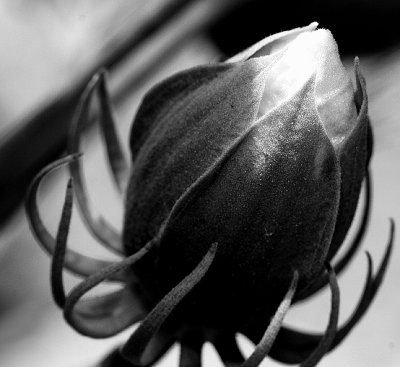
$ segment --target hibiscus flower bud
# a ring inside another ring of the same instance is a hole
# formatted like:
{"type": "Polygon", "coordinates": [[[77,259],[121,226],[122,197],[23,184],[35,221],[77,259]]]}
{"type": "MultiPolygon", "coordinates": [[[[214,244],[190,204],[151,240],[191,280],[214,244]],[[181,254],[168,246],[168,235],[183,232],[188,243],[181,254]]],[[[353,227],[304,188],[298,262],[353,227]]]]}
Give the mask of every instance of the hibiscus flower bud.
{"type": "Polygon", "coordinates": [[[308,27],[287,32],[260,43],[222,64],[201,66],[175,75],[156,86],[145,98],[133,124],[130,145],[132,153],[132,173],[127,191],[124,243],[129,254],[136,252],[153,237],[159,236],[159,243],[153,259],[135,270],[159,298],[199,262],[213,242],[219,243],[218,252],[213,267],[193,294],[193,303],[201,304],[202,314],[190,315],[196,323],[200,317],[210,323],[252,323],[273,312],[283,296],[295,269],[300,275],[298,293],[322,272],[324,262],[332,257],[343,240],[353,217],[367,163],[368,118],[355,99],[352,83],[340,60],[336,44],[328,30],[315,30],[316,23],[308,27]]]}
{"type": "Polygon", "coordinates": [[[180,366],[201,366],[201,348],[205,341],[212,342],[225,365],[257,367],[266,355],[285,363],[315,366],[324,355],[342,341],[367,310],[384,276],[392,249],[394,230],[393,222],[386,252],[376,274],[372,275],[372,262],[369,254],[367,282],[358,305],[348,321],[338,329],[339,291],[336,276],[348,264],[361,242],[368,218],[370,189],[367,168],[372,149],[372,136],[367,113],[366,84],[355,61],[356,91],[341,62],[335,41],[329,31],[316,29],[314,24],[271,36],[223,63],[204,65],[181,72],[159,83],[145,96],[133,123],[130,140],[131,158],[130,168],[119,143],[103,74],[96,75],[83,94],[71,135],[69,156],[48,166],[36,177],[28,191],[26,206],[32,229],[46,250],[53,254],[51,282],[54,300],[62,308],[67,322],[83,335],[99,338],[113,336],[138,321],[142,322],[121,349],[108,357],[102,366],[133,364],[143,366],[153,365],[177,340],[181,345],[180,366]],[[113,177],[125,200],[125,216],[122,236],[102,217],[92,212],[79,159],[79,142],[94,91],[99,91],[100,119],[113,177]],[[63,163],[69,163],[71,175],[56,239],[47,231],[40,218],[36,202],[36,193],[43,176],[63,163]],[[283,319],[292,302],[306,298],[328,283],[332,294],[329,322],[324,334],[306,334],[282,326],[283,319]],[[66,247],[74,194],[86,224],[100,242],[126,258],[118,262],[109,262],[85,256],[66,247]],[[333,267],[329,264],[343,242],[353,218],[364,177],[366,198],[361,221],[353,241],[333,267]],[[123,282],[122,287],[115,292],[93,298],[81,297],[104,280],[123,282]],[[62,272],[63,266],[86,279],[65,295],[62,272]],[[257,345],[250,357],[245,359],[237,346],[235,333],[243,333],[257,345]]]}

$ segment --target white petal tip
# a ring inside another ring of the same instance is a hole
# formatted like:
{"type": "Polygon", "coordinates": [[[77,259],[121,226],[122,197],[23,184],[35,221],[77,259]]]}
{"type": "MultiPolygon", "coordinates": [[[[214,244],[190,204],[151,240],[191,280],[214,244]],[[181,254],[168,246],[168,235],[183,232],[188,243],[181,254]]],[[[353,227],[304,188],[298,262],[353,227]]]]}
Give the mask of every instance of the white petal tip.
{"type": "Polygon", "coordinates": [[[312,22],[309,26],[305,27],[307,28],[311,31],[317,30],[315,29],[318,27],[319,23],[317,22],[312,22]]]}

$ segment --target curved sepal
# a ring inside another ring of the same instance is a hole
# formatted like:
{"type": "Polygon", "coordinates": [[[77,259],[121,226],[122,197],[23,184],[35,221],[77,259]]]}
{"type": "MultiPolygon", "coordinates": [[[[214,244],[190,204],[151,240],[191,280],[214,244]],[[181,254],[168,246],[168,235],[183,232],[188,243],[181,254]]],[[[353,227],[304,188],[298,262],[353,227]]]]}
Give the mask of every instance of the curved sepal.
{"type": "Polygon", "coordinates": [[[213,244],[202,260],[190,274],[188,275],[166,295],[146,317],[122,348],[122,354],[127,360],[131,361],[134,365],[143,366],[148,366],[153,355],[151,349],[152,341],[168,317],[176,307],[185,297],[201,280],[205,275],[213,262],[217,249],[217,244],[213,244]]]}
{"type": "MultiPolygon", "coordinates": [[[[116,182],[119,187],[124,186],[123,177],[127,176],[127,164],[124,159],[116,133],[113,120],[111,109],[105,84],[105,77],[104,72],[95,75],[91,80],[83,93],[73,119],[68,143],[68,154],[77,154],[80,150],[80,142],[82,133],[89,123],[90,117],[90,103],[96,90],[100,88],[100,103],[101,107],[100,118],[103,135],[105,138],[109,159],[116,182]]],[[[99,240],[104,246],[118,254],[123,254],[122,242],[120,233],[100,214],[96,212],[95,207],[90,200],[87,191],[86,183],[84,177],[81,160],[72,160],[69,165],[71,177],[74,179],[74,189],[78,207],[87,226],[95,238],[99,240]]]]}
{"type": "Polygon", "coordinates": [[[82,334],[95,338],[105,338],[115,335],[128,327],[141,320],[147,312],[139,299],[135,295],[134,289],[127,278],[127,282],[121,290],[101,296],[89,298],[82,297],[93,288],[114,275],[132,267],[137,262],[145,256],[155,245],[155,241],[149,241],[142,249],[118,263],[113,264],[90,276],[73,288],[66,298],[64,306],[64,316],[67,322],[76,330],[82,334]]]}
{"type": "Polygon", "coordinates": [[[282,325],[283,320],[290,306],[296,291],[299,275],[297,271],[295,271],[290,285],[286,294],[275,313],[270,322],[264,334],[261,339],[256,346],[253,352],[241,365],[241,367],[258,367],[261,362],[268,354],[282,325]]]}
{"type": "MultiPolygon", "coordinates": [[[[391,256],[394,238],[394,222],[391,220],[390,236],[384,257],[375,276],[372,275],[372,260],[368,254],[368,269],[366,283],[361,297],[354,312],[345,324],[338,329],[330,347],[332,349],[341,343],[363,316],[368,309],[371,303],[374,299],[385,274],[391,256]]],[[[302,363],[321,341],[322,335],[301,332],[284,327],[281,330],[271,351],[270,356],[284,363],[293,364],[302,363]]],[[[248,336],[252,338],[251,332],[248,336]]],[[[262,332],[259,329],[258,333],[262,332]]]]}
{"type": "MultiPolygon", "coordinates": [[[[75,154],[77,155],[68,156],[58,160],[48,165],[39,172],[32,181],[27,191],[25,202],[25,207],[30,227],[36,237],[38,242],[42,245],[45,251],[51,255],[54,254],[56,246],[56,240],[48,231],[42,221],[40,215],[36,197],[40,184],[44,177],[54,170],[63,165],[77,160],[80,156],[80,154],[75,154]]],[[[67,248],[64,261],[65,265],[65,268],[78,275],[83,276],[88,276],[97,272],[104,268],[113,264],[112,262],[95,259],[78,253],[67,248]]],[[[119,273],[116,273],[109,279],[119,281],[123,280],[123,274],[119,273]]]]}

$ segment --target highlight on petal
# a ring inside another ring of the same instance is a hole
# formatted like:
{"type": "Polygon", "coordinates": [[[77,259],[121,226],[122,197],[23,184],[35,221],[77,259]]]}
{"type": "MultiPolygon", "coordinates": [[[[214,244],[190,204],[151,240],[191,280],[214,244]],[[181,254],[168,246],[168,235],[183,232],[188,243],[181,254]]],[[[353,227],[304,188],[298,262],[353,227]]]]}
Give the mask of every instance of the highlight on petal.
{"type": "Polygon", "coordinates": [[[278,61],[271,66],[265,77],[265,89],[263,98],[259,108],[264,115],[291,98],[309,80],[312,75],[316,74],[315,93],[315,102],[321,122],[325,129],[332,143],[336,147],[349,133],[352,129],[356,120],[356,110],[354,102],[354,90],[350,79],[340,60],[336,44],[330,32],[324,29],[320,29],[312,32],[301,32],[282,52],[278,61]]]}
{"type": "Polygon", "coordinates": [[[149,363],[148,359],[150,358],[148,346],[154,336],[174,309],[205,275],[209,269],[215,257],[218,245],[214,243],[197,267],[166,295],[147,316],[122,348],[122,355],[134,364],[145,365],[149,363]]]}
{"type": "MultiPolygon", "coordinates": [[[[31,230],[36,237],[38,242],[42,245],[46,252],[52,255],[54,254],[56,245],[56,240],[48,231],[44,225],[40,217],[36,196],[41,182],[45,176],[55,169],[63,165],[79,159],[80,154],[75,154],[60,159],[50,164],[41,170],[35,177],[28,188],[25,201],[25,208],[31,230]]],[[[100,270],[113,264],[112,262],[95,259],[78,253],[67,248],[65,255],[65,268],[78,275],[84,276],[88,276],[100,270]]],[[[123,273],[116,273],[109,279],[115,281],[120,281],[124,279],[123,273]]]]}
{"type": "MultiPolygon", "coordinates": [[[[68,150],[69,154],[76,154],[80,149],[80,139],[82,132],[88,123],[91,98],[100,83],[101,108],[100,119],[102,128],[105,130],[103,134],[108,134],[108,152],[113,155],[110,157],[111,165],[116,170],[125,166],[124,160],[114,127],[108,102],[104,83],[104,73],[94,76],[86,88],[82,96],[72,123],[69,141],[68,150]]],[[[83,219],[94,237],[100,241],[104,246],[118,254],[123,254],[122,241],[121,236],[111,224],[101,215],[97,213],[89,199],[86,186],[83,178],[82,165],[81,160],[72,160],[69,165],[71,177],[74,179],[74,189],[79,208],[83,219]]],[[[117,172],[118,178],[128,173],[117,172]]]]}

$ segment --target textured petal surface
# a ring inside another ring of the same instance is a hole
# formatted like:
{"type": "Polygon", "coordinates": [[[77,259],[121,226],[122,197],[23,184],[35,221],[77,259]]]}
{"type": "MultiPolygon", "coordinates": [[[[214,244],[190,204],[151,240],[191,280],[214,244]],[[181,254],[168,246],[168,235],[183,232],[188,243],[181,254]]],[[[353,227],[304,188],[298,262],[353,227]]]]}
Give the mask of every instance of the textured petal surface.
{"type": "Polygon", "coordinates": [[[221,260],[215,259],[218,264],[209,273],[210,283],[199,284],[199,300],[193,301],[201,303],[203,322],[230,322],[233,318],[239,323],[243,320],[268,318],[283,297],[293,269],[298,269],[300,276],[299,289],[322,268],[333,230],[339,196],[339,169],[334,150],[319,120],[314,103],[314,85],[311,81],[289,102],[262,119],[247,132],[235,149],[231,150],[218,165],[192,187],[181,204],[182,208],[167,226],[160,248],[158,278],[164,283],[154,285],[169,288],[168,282],[175,282],[200,259],[208,244],[214,239],[220,243],[221,260]],[[214,299],[212,305],[205,300],[214,299]],[[177,261],[182,266],[176,267],[177,261]]]}
{"type": "Polygon", "coordinates": [[[240,64],[219,64],[194,68],[175,75],[155,87],[145,98],[135,119],[131,133],[132,175],[127,195],[127,202],[125,222],[124,243],[130,252],[139,247],[157,232],[161,224],[165,220],[173,205],[186,189],[217,160],[236,138],[242,134],[255,120],[264,84],[265,60],[254,59],[240,64]]]}

